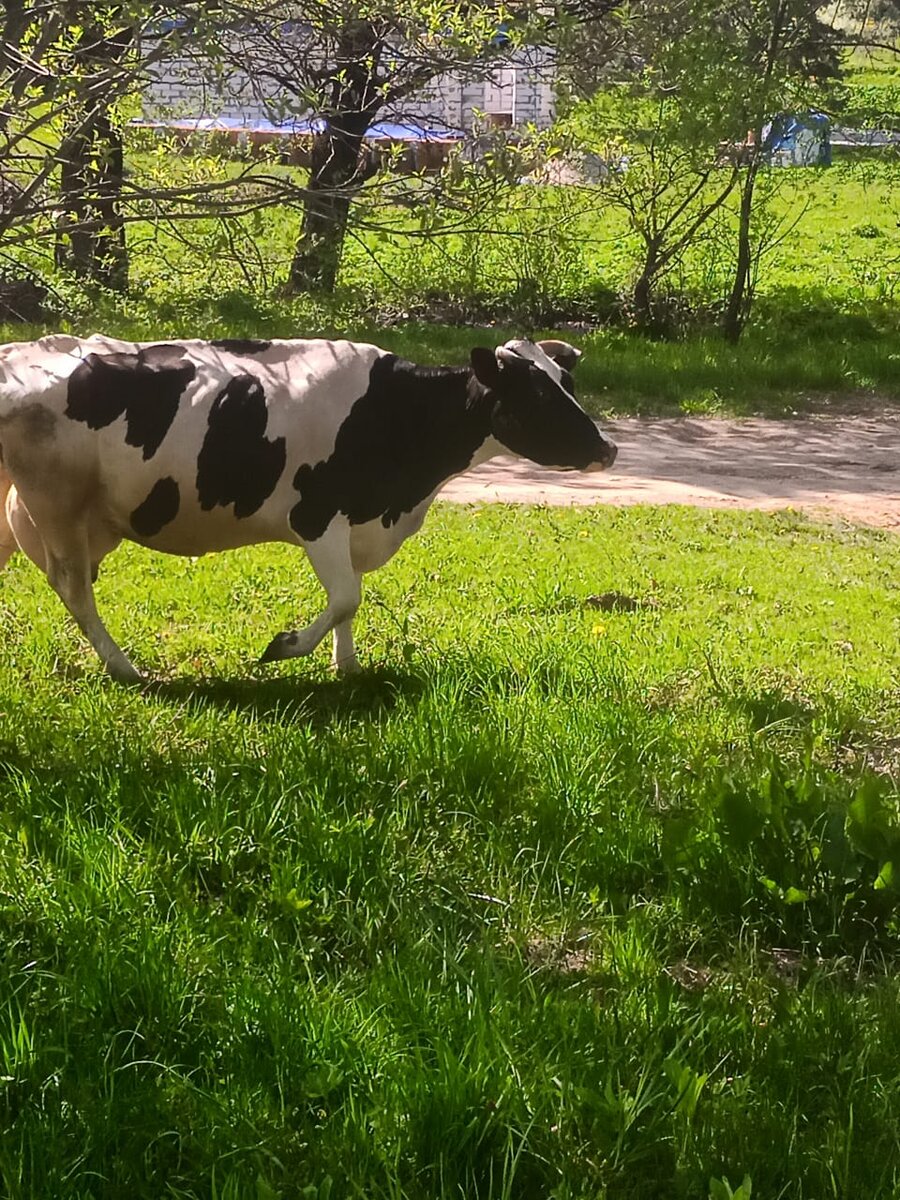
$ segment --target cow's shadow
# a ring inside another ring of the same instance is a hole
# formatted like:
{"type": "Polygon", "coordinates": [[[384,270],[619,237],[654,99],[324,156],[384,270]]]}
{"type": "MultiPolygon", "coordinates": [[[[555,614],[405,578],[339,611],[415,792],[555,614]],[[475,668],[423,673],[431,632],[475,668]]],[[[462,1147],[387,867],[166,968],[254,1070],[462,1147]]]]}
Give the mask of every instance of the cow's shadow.
{"type": "Polygon", "coordinates": [[[381,666],[367,669],[357,675],[322,680],[299,677],[295,675],[272,678],[236,677],[184,678],[149,682],[144,689],[145,694],[163,702],[246,714],[253,718],[286,725],[297,724],[327,725],[338,718],[375,719],[388,713],[400,703],[418,699],[427,686],[425,676],[412,670],[381,666]]]}

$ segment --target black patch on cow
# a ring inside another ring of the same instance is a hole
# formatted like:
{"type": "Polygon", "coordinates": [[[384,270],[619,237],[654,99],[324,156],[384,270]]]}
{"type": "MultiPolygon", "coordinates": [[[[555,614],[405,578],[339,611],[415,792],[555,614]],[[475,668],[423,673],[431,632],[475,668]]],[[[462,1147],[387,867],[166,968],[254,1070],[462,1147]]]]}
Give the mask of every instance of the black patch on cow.
{"type": "Polygon", "coordinates": [[[195,364],[187,360],[184,348],[167,344],[158,344],[133,352],[90,353],[69,376],[66,415],[96,430],[107,426],[123,414],[126,418],[126,444],[142,449],[145,461],[155,454],[174,420],[182,394],[196,374],[195,364]]]}
{"type": "Polygon", "coordinates": [[[226,506],[233,502],[235,517],[248,517],[257,511],[274,490],[283,472],[286,459],[285,438],[270,440],[265,437],[268,417],[267,403],[261,382],[252,374],[240,374],[233,377],[215,400],[210,411],[207,432],[197,460],[197,489],[201,508],[208,511],[218,505],[226,506]]]}
{"type": "Polygon", "coordinates": [[[272,344],[270,340],[247,338],[249,339],[217,339],[210,342],[213,347],[238,355],[251,355],[263,353],[270,348],[272,344]]]}
{"type": "Polygon", "coordinates": [[[144,538],[152,537],[176,517],[180,504],[180,495],[178,483],[172,477],[164,477],[157,481],[144,500],[130,515],[130,524],[135,533],[144,538]]]}
{"type": "Polygon", "coordinates": [[[338,431],[332,456],[313,465],[303,464],[293,478],[300,497],[290,513],[290,524],[299,537],[310,542],[320,537],[336,514],[343,513],[353,525],[379,519],[386,528],[411,511],[451,476],[465,469],[489,432],[489,411],[484,401],[485,391],[476,384],[469,369],[422,368],[386,354],[371,367],[368,390],[354,405],[338,431]]]}

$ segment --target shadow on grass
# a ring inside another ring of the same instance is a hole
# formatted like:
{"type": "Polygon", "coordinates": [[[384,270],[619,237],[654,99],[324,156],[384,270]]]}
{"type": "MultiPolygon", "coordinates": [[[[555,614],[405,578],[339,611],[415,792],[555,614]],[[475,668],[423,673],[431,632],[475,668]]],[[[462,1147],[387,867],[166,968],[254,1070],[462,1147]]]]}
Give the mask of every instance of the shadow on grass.
{"type": "Polygon", "coordinates": [[[771,687],[755,693],[748,691],[731,693],[727,698],[728,706],[743,717],[755,735],[778,732],[796,738],[806,738],[814,732],[836,745],[846,748],[870,742],[869,722],[865,712],[828,693],[814,697],[799,696],[776,687],[771,687]]]}
{"type": "Polygon", "coordinates": [[[269,679],[237,678],[182,679],[149,683],[145,690],[146,694],[156,700],[174,704],[248,714],[255,718],[287,725],[300,724],[327,725],[337,719],[347,718],[364,719],[386,715],[401,703],[415,701],[425,691],[426,681],[423,675],[393,667],[382,667],[367,670],[360,675],[324,680],[310,680],[294,676],[269,679]]]}
{"type": "Polygon", "coordinates": [[[753,730],[758,733],[774,727],[789,727],[804,731],[811,726],[817,715],[817,709],[808,701],[791,696],[775,689],[768,689],[758,694],[736,694],[731,699],[732,707],[745,716],[753,730]]]}

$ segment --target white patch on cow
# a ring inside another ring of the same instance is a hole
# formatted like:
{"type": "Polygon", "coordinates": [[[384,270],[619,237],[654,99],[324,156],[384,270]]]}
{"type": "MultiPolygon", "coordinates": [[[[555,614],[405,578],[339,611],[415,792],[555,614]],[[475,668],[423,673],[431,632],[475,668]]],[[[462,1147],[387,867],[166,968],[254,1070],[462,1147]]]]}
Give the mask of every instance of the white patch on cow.
{"type": "Polygon", "coordinates": [[[579,403],[562,382],[562,368],[538,346],[529,340],[521,339],[512,339],[497,349],[498,358],[502,364],[504,352],[513,354],[517,357],[526,359],[542,370],[550,377],[564,395],[574,403],[579,403]]]}

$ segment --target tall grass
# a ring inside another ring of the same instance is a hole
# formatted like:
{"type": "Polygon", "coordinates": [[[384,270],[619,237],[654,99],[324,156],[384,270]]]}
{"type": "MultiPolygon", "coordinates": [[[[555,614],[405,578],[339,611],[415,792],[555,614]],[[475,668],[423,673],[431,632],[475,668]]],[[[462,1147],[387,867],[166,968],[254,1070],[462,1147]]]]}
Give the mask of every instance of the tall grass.
{"type": "Polygon", "coordinates": [[[0,731],[0,1181],[9,1197],[566,1197],[700,1197],[750,1175],[755,1196],[890,1196],[898,1187],[898,771],[898,541],[876,532],[816,526],[797,516],[650,510],[444,509],[391,566],[370,579],[359,631],[367,672],[360,680],[332,681],[321,656],[274,670],[251,661],[275,631],[322,603],[310,570],[286,547],[186,562],[125,548],[103,567],[98,600],[116,634],[160,682],[141,694],[109,685],[35,569],[18,561],[3,575],[0,731]],[[591,598],[613,590],[638,602],[627,610],[591,598]]]}

